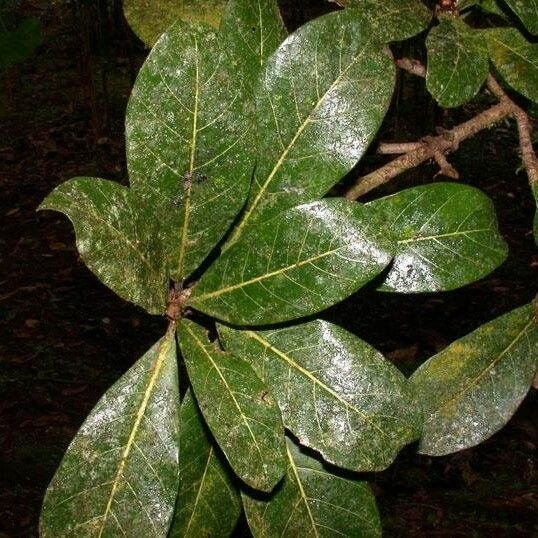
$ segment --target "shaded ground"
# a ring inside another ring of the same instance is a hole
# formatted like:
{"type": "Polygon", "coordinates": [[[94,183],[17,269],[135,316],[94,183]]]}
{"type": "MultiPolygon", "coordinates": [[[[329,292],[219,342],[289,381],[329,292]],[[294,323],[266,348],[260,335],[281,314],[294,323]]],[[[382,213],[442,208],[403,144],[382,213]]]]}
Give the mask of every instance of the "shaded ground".
{"type": "MultiPolygon", "coordinates": [[[[0,255],[0,537],[35,537],[41,499],[65,448],[100,395],[162,334],[165,323],[122,301],[99,283],[78,259],[68,221],[57,213],[36,214],[36,208],[52,187],[76,175],[89,175],[124,181],[123,115],[130,87],[130,66],[123,43],[116,43],[111,56],[109,130],[96,135],[83,97],[68,14],[54,3],[34,1],[26,10],[36,12],[45,23],[45,42],[34,59],[12,73],[13,99],[8,103],[3,79],[0,119],[0,255]]],[[[536,292],[538,256],[530,234],[533,209],[525,174],[515,174],[518,158],[512,127],[502,125],[467,143],[452,159],[469,182],[485,190],[495,201],[503,233],[510,244],[511,258],[490,277],[459,292],[413,297],[386,295],[366,290],[327,312],[324,316],[343,325],[379,348],[406,373],[412,372],[421,361],[482,323],[531,300],[536,292]]],[[[479,447],[440,459],[417,456],[413,447],[405,450],[390,469],[372,477],[387,536],[538,536],[538,492],[535,454],[537,440],[536,393],[531,393],[507,428],[479,447]]],[[[416,183],[433,175],[427,168],[407,181],[416,183]]],[[[133,58],[136,65],[143,59],[142,51],[133,58]]]]}

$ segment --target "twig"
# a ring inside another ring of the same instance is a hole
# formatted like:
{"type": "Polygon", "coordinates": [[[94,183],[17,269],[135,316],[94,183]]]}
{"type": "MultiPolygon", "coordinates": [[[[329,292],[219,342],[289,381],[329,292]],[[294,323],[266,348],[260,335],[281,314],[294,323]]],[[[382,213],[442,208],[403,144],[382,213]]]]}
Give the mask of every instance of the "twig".
{"type": "Polygon", "coordinates": [[[425,78],[427,73],[426,68],[420,61],[408,58],[402,58],[395,61],[396,65],[402,69],[406,70],[412,74],[420,77],[425,78]]]}
{"type": "Polygon", "coordinates": [[[383,142],[379,144],[377,151],[378,154],[388,154],[390,155],[407,153],[414,150],[418,149],[422,144],[421,142],[399,143],[389,143],[383,142]]]}
{"type": "Polygon", "coordinates": [[[385,183],[402,173],[416,167],[437,155],[456,150],[461,142],[509,115],[513,112],[510,103],[504,101],[482,112],[470,120],[459,125],[448,131],[444,131],[442,135],[430,138],[415,149],[397,158],[365,176],[360,178],[350,187],[345,195],[347,199],[354,200],[385,183]]]}
{"type": "Polygon", "coordinates": [[[532,130],[528,115],[525,111],[514,102],[510,98],[491,74],[487,77],[487,88],[498,98],[500,102],[505,102],[509,104],[511,108],[511,112],[517,123],[521,151],[523,164],[527,172],[531,184],[538,182],[538,159],[533,147],[531,134],[532,130]]]}
{"type": "MultiPolygon", "coordinates": [[[[446,159],[445,154],[450,151],[455,151],[461,142],[511,114],[517,121],[523,163],[527,172],[531,184],[538,184],[538,160],[532,144],[532,129],[527,113],[513,101],[509,97],[490,73],[487,79],[487,88],[500,100],[498,104],[479,114],[470,120],[459,125],[448,131],[443,131],[438,137],[428,137],[421,142],[411,143],[381,143],[378,149],[379,154],[403,154],[397,158],[365,176],[358,178],[346,193],[346,198],[354,200],[392,179],[402,173],[416,167],[430,159],[435,159],[440,168],[440,173],[455,178],[460,177],[457,171],[446,159]]],[[[426,77],[426,67],[418,61],[407,58],[401,58],[395,62],[401,68],[417,76],[426,77]]]]}

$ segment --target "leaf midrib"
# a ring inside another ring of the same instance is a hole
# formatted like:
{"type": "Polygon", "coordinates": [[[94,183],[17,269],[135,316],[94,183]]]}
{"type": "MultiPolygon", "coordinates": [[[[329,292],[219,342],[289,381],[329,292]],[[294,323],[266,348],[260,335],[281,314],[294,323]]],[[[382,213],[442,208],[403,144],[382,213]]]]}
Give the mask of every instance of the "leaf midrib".
{"type": "MultiPolygon", "coordinates": [[[[260,461],[263,463],[264,459],[256,438],[249,424],[246,416],[243,412],[241,407],[235,397],[233,392],[226,379],[222,374],[219,367],[213,359],[211,355],[207,350],[204,344],[200,341],[196,335],[189,327],[185,326],[185,329],[203,352],[217,373],[224,385],[238,411],[243,423],[244,423],[252,439],[258,453],[260,461]]],[[[265,476],[267,480],[267,474],[264,472],[265,476]]]]}
{"type": "Polygon", "coordinates": [[[170,329],[160,345],[158,356],[154,364],[154,370],[150,377],[144,396],[139,408],[119,464],[118,465],[104,514],[102,516],[98,537],[101,538],[110,514],[114,498],[120,483],[123,477],[123,472],[130,454],[131,450],[135,443],[135,439],[139,429],[157,380],[167,356],[172,341],[173,331],[170,329]]]}
{"type": "Polygon", "coordinates": [[[534,319],[534,314],[532,318],[510,343],[507,347],[500,352],[491,363],[486,366],[481,372],[451,398],[445,402],[444,402],[431,412],[429,418],[425,421],[426,423],[431,422],[435,417],[433,416],[437,414],[444,408],[448,407],[460,398],[464,394],[477,385],[483,377],[497,365],[502,359],[516,344],[522,337],[533,323],[536,323],[534,319]]]}
{"type": "MultiPolygon", "coordinates": [[[[195,55],[195,81],[194,104],[191,142],[189,166],[189,175],[192,175],[195,167],[195,161],[197,137],[197,127],[200,92],[199,67],[198,40],[194,35],[195,55]]],[[[192,177],[191,177],[185,193],[184,205],[183,222],[179,254],[178,269],[178,277],[181,281],[184,277],[185,260],[188,240],[189,224],[191,208],[192,177]]]]}
{"type": "Polygon", "coordinates": [[[343,71],[341,71],[334,81],[324,93],[322,97],[318,99],[315,105],[301,124],[290,142],[281,154],[277,162],[269,174],[252,203],[245,213],[228,243],[228,247],[237,240],[260,202],[276,174],[285,161],[287,156],[301,135],[312,120],[313,116],[325,100],[327,95],[336,87],[351,68],[363,55],[372,39],[368,39],[362,47],[359,54],[357,54],[343,71]]]}
{"type": "Polygon", "coordinates": [[[304,489],[297,469],[292,455],[288,447],[286,447],[288,457],[293,474],[297,483],[300,494],[304,504],[307,510],[308,515],[312,525],[312,528],[315,538],[319,538],[319,534],[316,522],[313,515],[308,501],[308,497],[304,489]]]}
{"type": "Polygon", "coordinates": [[[269,349],[276,355],[283,359],[289,366],[297,370],[315,384],[327,392],[347,408],[357,413],[366,422],[383,435],[386,436],[386,433],[370,419],[370,417],[342,398],[332,389],[320,380],[314,376],[307,370],[300,365],[291,357],[274,346],[268,341],[262,337],[255,331],[247,331],[247,334],[252,338],[256,340],[264,347],[269,349]]]}
{"type": "Polygon", "coordinates": [[[260,282],[272,277],[280,275],[292,270],[314,262],[336,253],[345,248],[349,245],[343,245],[337,248],[299,262],[259,276],[246,281],[245,281],[198,296],[197,298],[195,295],[190,303],[194,305],[215,297],[225,294],[255,283],[260,282]]]}

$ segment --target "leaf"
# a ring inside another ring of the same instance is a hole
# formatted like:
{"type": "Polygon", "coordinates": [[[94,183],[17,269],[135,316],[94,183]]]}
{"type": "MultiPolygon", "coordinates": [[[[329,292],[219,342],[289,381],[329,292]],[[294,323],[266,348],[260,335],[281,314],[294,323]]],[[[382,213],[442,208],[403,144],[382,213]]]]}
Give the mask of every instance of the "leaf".
{"type": "Polygon", "coordinates": [[[455,342],[423,364],[413,375],[410,380],[423,404],[425,420],[419,452],[430,455],[443,455],[474,446],[485,440],[505,425],[520,404],[530,387],[538,365],[538,327],[532,305],[526,305],[487,323],[468,335],[455,342]]]}
{"type": "Polygon", "coordinates": [[[179,394],[174,335],[171,330],[156,344],[118,381],[107,391],[87,418],[69,447],[50,485],[45,498],[40,525],[40,535],[44,538],[56,538],[60,536],[134,536],[161,537],[166,535],[172,515],[178,486],[179,394]]]}
{"type": "Polygon", "coordinates": [[[314,314],[346,298],[380,273],[390,262],[394,247],[376,212],[360,204],[341,199],[333,198],[307,204],[289,210],[271,220],[255,227],[224,253],[201,278],[191,294],[190,304],[205,313],[234,324],[259,325],[275,323],[314,314]]]}
{"type": "Polygon", "coordinates": [[[346,536],[353,537],[381,537],[381,525],[374,497],[367,483],[343,478],[328,471],[321,463],[301,452],[295,444],[288,440],[288,464],[286,477],[282,486],[269,500],[258,500],[243,492],[243,502],[248,522],[255,538],[270,537],[277,536],[281,538],[346,536]]]}
{"type": "Polygon", "coordinates": [[[357,17],[368,22],[371,26],[375,39],[384,43],[395,41],[401,41],[413,37],[427,28],[432,18],[432,12],[419,0],[385,0],[381,2],[377,0],[337,0],[338,5],[354,9],[357,17]]]}
{"type": "Polygon", "coordinates": [[[0,66],[7,67],[21,63],[26,60],[33,54],[35,50],[42,42],[42,25],[38,19],[30,17],[22,20],[17,27],[11,30],[0,31],[0,66]]]}
{"type": "Polygon", "coordinates": [[[180,451],[181,455],[179,473],[180,483],[178,497],[176,503],[176,510],[168,538],[178,538],[206,536],[227,538],[233,531],[241,512],[241,504],[240,495],[229,477],[227,468],[218,454],[191,392],[189,391],[182,402],[180,414],[181,431],[180,442],[180,451]]]}
{"type": "Polygon", "coordinates": [[[125,300],[132,302],[154,314],[161,314],[165,311],[168,286],[168,279],[165,268],[164,245],[160,242],[155,228],[156,222],[152,208],[147,206],[144,199],[140,199],[132,190],[113,182],[95,178],[75,178],[60,185],[42,202],[39,209],[49,209],[64,212],[74,225],[77,237],[77,247],[81,257],[93,273],[106,285],[125,300]]]}
{"type": "Polygon", "coordinates": [[[174,23],[178,20],[192,23],[197,22],[207,23],[218,29],[223,11],[227,0],[124,0],[124,13],[128,23],[140,39],[150,48],[154,45],[160,36],[174,23]]]}
{"type": "Polygon", "coordinates": [[[532,34],[538,34],[538,0],[505,0],[510,9],[516,14],[528,31],[532,34]]]}
{"type": "Polygon", "coordinates": [[[487,39],[490,58],[501,75],[511,87],[532,101],[538,102],[538,44],[528,42],[519,31],[513,28],[496,28],[485,31],[485,35],[487,39]]]}
{"type": "Polygon", "coordinates": [[[276,50],[287,34],[276,0],[230,0],[227,5],[221,22],[220,33],[226,43],[225,47],[234,60],[236,69],[240,70],[249,88],[253,91],[253,87],[269,56],[276,50]]]}
{"type": "Polygon", "coordinates": [[[498,6],[495,0],[480,0],[480,6],[484,11],[495,14],[496,15],[501,17],[506,18],[504,11],[498,6]]]}
{"type": "Polygon", "coordinates": [[[389,106],[394,85],[395,69],[388,52],[375,42],[369,24],[355,17],[351,10],[345,10],[320,17],[304,25],[286,39],[269,59],[257,92],[257,106],[259,151],[255,176],[246,210],[230,241],[235,242],[244,230],[256,222],[265,221],[286,209],[321,197],[353,167],[365,152],[380,126],[389,106]]]}
{"type": "Polygon", "coordinates": [[[218,34],[209,27],[176,23],[156,44],[140,72],[129,103],[126,120],[128,160],[131,186],[141,192],[160,218],[163,239],[169,247],[169,265],[172,277],[179,282],[196,269],[225,233],[243,206],[247,197],[252,174],[255,150],[250,139],[253,117],[253,104],[234,72],[234,67],[219,42],[218,34]]]}
{"type": "Polygon", "coordinates": [[[428,54],[428,65],[426,81],[428,90],[439,104],[445,108],[457,107],[467,102],[476,96],[486,79],[489,69],[489,60],[486,42],[482,33],[471,28],[459,18],[450,16],[440,18],[440,23],[429,32],[426,42],[428,54]]]}
{"type": "Polygon", "coordinates": [[[270,491],[281,478],[285,470],[285,455],[284,432],[279,409],[266,387],[247,362],[217,348],[216,344],[209,342],[205,330],[184,319],[178,328],[181,349],[196,398],[206,422],[233,469],[243,481],[253,488],[270,491]]]}
{"type": "Polygon", "coordinates": [[[386,291],[405,293],[427,292],[451,290],[473,282],[487,275],[502,263],[507,255],[507,247],[498,230],[494,207],[490,199],[479,190],[465,185],[450,183],[436,183],[404,190],[394,195],[373,201],[367,205],[383,215],[386,223],[390,226],[397,241],[397,251],[395,259],[380,289],[386,291]]]}
{"type": "Polygon", "coordinates": [[[417,405],[404,376],[375,349],[345,330],[328,322],[316,320],[312,322],[268,331],[239,331],[223,326],[219,327],[219,333],[223,336],[226,349],[249,362],[274,395],[281,410],[285,426],[305,445],[318,451],[326,461],[342,467],[358,471],[378,471],[387,468],[403,446],[419,437],[422,418],[417,412],[417,405]]]}

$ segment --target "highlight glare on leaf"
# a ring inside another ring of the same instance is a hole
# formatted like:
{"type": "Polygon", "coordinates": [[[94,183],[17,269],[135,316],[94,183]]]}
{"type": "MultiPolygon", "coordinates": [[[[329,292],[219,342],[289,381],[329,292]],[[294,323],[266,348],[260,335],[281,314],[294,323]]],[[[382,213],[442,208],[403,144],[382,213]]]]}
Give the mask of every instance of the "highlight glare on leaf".
{"type": "Polygon", "coordinates": [[[125,374],[107,391],[91,412],[70,445],[47,491],[41,515],[40,534],[43,538],[56,538],[69,535],[94,537],[126,535],[159,538],[166,535],[173,512],[178,487],[179,393],[174,333],[170,331],[156,344],[125,374]]]}
{"type": "Polygon", "coordinates": [[[342,300],[359,289],[382,271],[391,262],[394,246],[376,211],[354,202],[334,198],[295,207],[253,228],[219,257],[198,282],[190,297],[190,305],[221,320],[240,325],[265,325],[298,318],[316,313],[342,300]]]}
{"type": "Polygon", "coordinates": [[[305,445],[318,451],[327,462],[356,471],[379,471],[390,465],[401,448],[419,437],[422,418],[413,394],[405,377],[376,350],[360,339],[337,326],[324,321],[312,322],[268,331],[236,330],[219,325],[219,332],[223,337],[226,348],[236,355],[245,359],[268,386],[278,403],[283,416],[284,425],[305,445]]]}

